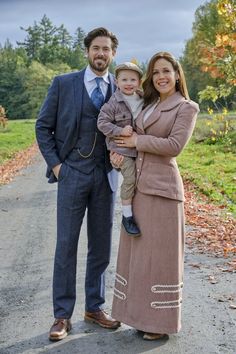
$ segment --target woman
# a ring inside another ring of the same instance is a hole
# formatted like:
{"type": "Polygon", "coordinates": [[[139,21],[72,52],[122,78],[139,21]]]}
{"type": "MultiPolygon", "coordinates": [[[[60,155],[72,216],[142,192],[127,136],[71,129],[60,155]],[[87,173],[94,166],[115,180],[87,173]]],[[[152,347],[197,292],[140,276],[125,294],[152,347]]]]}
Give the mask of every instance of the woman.
{"type": "MultiPolygon", "coordinates": [[[[183,277],[184,238],[184,211],[183,207],[184,195],[182,179],[179,172],[176,159],[191,137],[199,110],[197,104],[189,99],[183,71],[179,63],[170,53],[162,52],[156,54],[151,58],[147,70],[146,78],[143,84],[144,94],[144,108],[137,118],[136,123],[136,130],[131,137],[116,137],[117,146],[128,147],[136,147],[138,154],[136,161],[137,172],[136,191],[133,203],[134,216],[141,231],[141,238],[130,238],[122,229],[117,264],[117,269],[112,312],[113,317],[126,324],[144,332],[143,338],[149,340],[159,339],[167,334],[176,333],[181,329],[181,312],[183,277]]],[[[116,155],[111,158],[115,165],[120,158],[116,155]]]]}

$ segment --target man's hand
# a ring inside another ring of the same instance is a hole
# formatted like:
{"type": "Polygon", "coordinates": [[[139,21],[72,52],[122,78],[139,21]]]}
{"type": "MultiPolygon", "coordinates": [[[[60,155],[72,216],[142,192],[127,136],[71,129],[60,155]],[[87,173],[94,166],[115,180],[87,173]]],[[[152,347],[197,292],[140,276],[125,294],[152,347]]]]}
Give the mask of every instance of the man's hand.
{"type": "Polygon", "coordinates": [[[57,166],[53,167],[53,169],[52,169],[54,174],[57,179],[58,179],[59,172],[62,164],[58,164],[60,165],[55,165],[57,166]]]}
{"type": "Polygon", "coordinates": [[[117,169],[119,169],[121,166],[123,162],[124,158],[125,157],[115,152],[111,151],[110,154],[110,161],[113,167],[117,169]]]}
{"type": "Polygon", "coordinates": [[[128,125],[126,126],[122,129],[122,131],[120,135],[123,136],[131,136],[133,132],[133,130],[132,126],[128,125]]]}

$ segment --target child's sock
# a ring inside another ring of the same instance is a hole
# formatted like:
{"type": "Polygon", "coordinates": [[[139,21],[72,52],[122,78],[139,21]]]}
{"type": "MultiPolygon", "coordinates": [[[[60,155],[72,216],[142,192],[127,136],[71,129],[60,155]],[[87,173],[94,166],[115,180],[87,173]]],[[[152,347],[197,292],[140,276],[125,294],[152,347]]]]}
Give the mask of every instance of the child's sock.
{"type": "Polygon", "coordinates": [[[124,217],[131,217],[133,215],[132,212],[132,206],[130,205],[122,205],[122,212],[124,217]]]}

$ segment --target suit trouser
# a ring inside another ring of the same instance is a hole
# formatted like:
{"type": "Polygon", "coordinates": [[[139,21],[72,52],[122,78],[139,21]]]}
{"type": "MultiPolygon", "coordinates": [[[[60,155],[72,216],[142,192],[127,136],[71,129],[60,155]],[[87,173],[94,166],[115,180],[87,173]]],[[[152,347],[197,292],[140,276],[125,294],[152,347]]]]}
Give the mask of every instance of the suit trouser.
{"type": "Polygon", "coordinates": [[[53,287],[53,296],[54,314],[55,318],[70,318],[72,315],[76,298],[76,280],[77,250],[80,231],[84,215],[87,207],[87,231],[88,243],[87,260],[85,284],[85,309],[90,312],[94,312],[100,309],[105,300],[105,282],[104,273],[109,263],[111,246],[112,221],[113,217],[114,195],[110,188],[106,174],[101,168],[97,167],[89,174],[85,174],[63,163],[59,174],[58,183],[57,210],[57,241],[54,264],[53,287]]]}

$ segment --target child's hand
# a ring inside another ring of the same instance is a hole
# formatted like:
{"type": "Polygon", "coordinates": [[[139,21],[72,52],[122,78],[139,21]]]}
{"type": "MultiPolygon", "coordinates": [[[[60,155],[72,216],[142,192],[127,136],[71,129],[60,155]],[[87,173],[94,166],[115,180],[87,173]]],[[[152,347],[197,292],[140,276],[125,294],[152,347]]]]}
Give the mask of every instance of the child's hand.
{"type": "Polygon", "coordinates": [[[128,125],[126,126],[122,129],[121,136],[131,136],[133,132],[133,130],[132,126],[128,125]]]}

